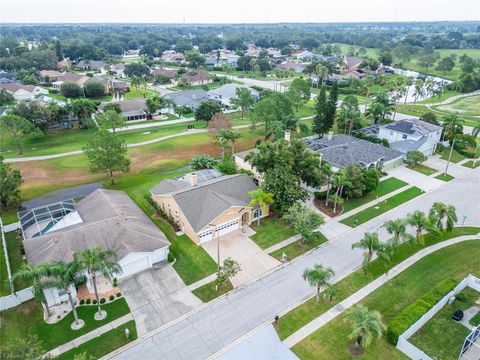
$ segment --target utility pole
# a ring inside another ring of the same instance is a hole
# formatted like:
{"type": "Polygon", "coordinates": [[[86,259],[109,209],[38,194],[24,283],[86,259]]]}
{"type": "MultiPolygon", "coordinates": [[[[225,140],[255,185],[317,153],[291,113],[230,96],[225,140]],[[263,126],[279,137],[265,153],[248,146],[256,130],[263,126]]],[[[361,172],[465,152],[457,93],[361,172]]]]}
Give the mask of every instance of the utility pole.
{"type": "Polygon", "coordinates": [[[452,143],[448,159],[444,174],[445,175],[447,174],[448,168],[450,163],[453,150],[453,149],[456,139],[454,138],[452,143]]]}

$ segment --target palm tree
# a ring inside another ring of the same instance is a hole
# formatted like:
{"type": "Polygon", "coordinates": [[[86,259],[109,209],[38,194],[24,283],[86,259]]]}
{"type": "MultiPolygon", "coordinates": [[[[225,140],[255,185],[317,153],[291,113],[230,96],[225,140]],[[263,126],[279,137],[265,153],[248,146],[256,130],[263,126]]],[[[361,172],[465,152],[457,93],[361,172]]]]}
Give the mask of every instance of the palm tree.
{"type": "Polygon", "coordinates": [[[369,262],[370,262],[375,252],[379,250],[382,244],[380,242],[378,237],[378,233],[370,233],[366,232],[361,240],[351,245],[353,250],[357,248],[361,249],[366,250],[364,254],[364,261],[363,266],[365,272],[368,268],[369,262]]]}
{"type": "Polygon", "coordinates": [[[304,280],[305,280],[312,286],[316,286],[317,293],[316,294],[316,300],[318,304],[320,300],[320,291],[321,287],[326,287],[330,286],[329,280],[333,277],[334,271],[330,268],[326,268],[319,264],[315,264],[312,269],[308,268],[304,270],[303,276],[304,280]]]}
{"type": "Polygon", "coordinates": [[[98,273],[108,276],[122,272],[121,266],[116,261],[116,253],[112,250],[103,250],[100,246],[96,245],[93,248],[74,254],[74,258],[81,268],[87,271],[91,276],[94,289],[95,297],[97,301],[98,311],[95,315],[99,319],[104,318],[107,313],[102,312],[96,282],[98,273]]]}
{"type": "Polygon", "coordinates": [[[79,118],[83,119],[83,126],[87,128],[88,128],[88,118],[96,111],[96,107],[94,103],[90,100],[82,98],[80,98],[72,101],[71,105],[74,112],[79,118]]]}
{"type": "Polygon", "coordinates": [[[423,97],[425,94],[424,83],[421,79],[417,79],[415,82],[414,102],[414,106],[415,105],[419,97],[423,97]]]}
{"type": "MultiPolygon", "coordinates": [[[[251,191],[248,193],[252,198],[248,205],[250,207],[258,206],[262,207],[262,214],[266,214],[268,205],[274,203],[273,194],[266,192],[261,188],[256,189],[258,190],[251,191]]],[[[257,221],[257,225],[259,228],[260,224],[260,216],[258,216],[257,221]]]]}
{"type": "Polygon", "coordinates": [[[141,78],[137,76],[133,76],[131,79],[131,85],[137,89],[138,91],[138,88],[141,82],[141,78]]]}
{"type": "Polygon", "coordinates": [[[407,234],[406,229],[406,221],[402,219],[392,219],[392,220],[385,221],[384,226],[389,234],[393,235],[392,239],[390,241],[393,246],[396,246],[401,242],[405,241],[406,239],[410,240],[409,234],[407,234]]]}
{"type": "Polygon", "coordinates": [[[432,219],[436,227],[443,231],[444,227],[447,231],[451,231],[458,219],[457,218],[456,210],[453,205],[449,205],[439,202],[435,202],[432,206],[430,210],[429,215],[432,219]]]}
{"type": "Polygon", "coordinates": [[[77,261],[72,261],[68,263],[61,262],[53,263],[50,268],[51,273],[54,277],[54,279],[47,282],[50,286],[48,287],[55,287],[63,290],[67,293],[71,307],[73,312],[74,320],[75,318],[74,324],[81,327],[81,323],[78,317],[76,309],[76,305],[73,299],[71,292],[71,285],[76,287],[86,282],[86,276],[81,272],[82,269],[77,261]]]}
{"type": "MultiPolygon", "coordinates": [[[[324,79],[324,78],[328,76],[329,72],[329,70],[327,66],[320,64],[319,63],[316,67],[317,76],[318,76],[321,81],[322,86],[323,85],[324,79]]],[[[317,88],[319,88],[320,84],[320,80],[317,83],[317,88]]]]}
{"type": "Polygon", "coordinates": [[[23,263],[19,270],[12,275],[12,281],[21,280],[29,282],[31,284],[35,298],[42,304],[44,305],[48,316],[49,318],[51,315],[48,303],[43,292],[43,289],[46,288],[44,279],[50,275],[50,268],[48,264],[43,264],[33,267],[25,263],[23,263]]]}
{"type": "Polygon", "coordinates": [[[454,135],[462,132],[463,126],[464,121],[459,118],[457,114],[453,114],[446,116],[443,120],[443,124],[445,132],[445,136],[449,139],[453,139],[454,135]]]}
{"type": "Polygon", "coordinates": [[[394,255],[395,250],[395,246],[390,243],[386,243],[388,244],[381,244],[381,245],[377,251],[377,255],[378,259],[384,266],[387,273],[388,275],[388,268],[391,262],[394,255]]]}
{"type": "Polygon", "coordinates": [[[352,331],[349,337],[351,340],[355,340],[355,347],[361,351],[369,346],[375,337],[381,337],[386,328],[382,321],[382,315],[377,311],[369,311],[368,308],[363,305],[356,305],[351,311],[346,318],[352,327],[352,331]]]}
{"type": "Polygon", "coordinates": [[[412,213],[407,214],[406,223],[411,226],[415,227],[416,231],[416,239],[417,243],[424,244],[422,232],[426,230],[432,232],[439,232],[439,229],[435,226],[434,221],[431,217],[427,217],[425,213],[421,211],[417,210],[412,213]]]}
{"type": "Polygon", "coordinates": [[[345,186],[349,186],[352,184],[351,183],[346,172],[342,170],[342,171],[338,172],[333,179],[333,184],[337,189],[334,204],[334,213],[336,213],[336,209],[339,197],[341,197],[345,186]]]}
{"type": "Polygon", "coordinates": [[[329,197],[329,193],[331,188],[332,170],[332,169],[331,165],[325,162],[322,162],[321,167],[321,171],[324,176],[325,176],[327,185],[327,190],[326,197],[325,206],[328,206],[329,197]]]}

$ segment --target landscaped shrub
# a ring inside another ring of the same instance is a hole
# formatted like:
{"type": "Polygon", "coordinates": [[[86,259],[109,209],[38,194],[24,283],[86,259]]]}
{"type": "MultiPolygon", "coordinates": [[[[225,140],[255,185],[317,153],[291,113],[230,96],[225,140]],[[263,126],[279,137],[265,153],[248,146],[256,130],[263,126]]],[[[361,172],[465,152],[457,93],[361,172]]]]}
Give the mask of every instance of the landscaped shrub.
{"type": "Polygon", "coordinates": [[[172,216],[171,216],[164,211],[153,199],[150,193],[145,193],[144,197],[148,204],[152,207],[159,217],[160,217],[166,221],[177,231],[179,230],[179,226],[176,223],[172,216]]]}
{"type": "Polygon", "coordinates": [[[96,305],[97,304],[97,300],[95,298],[92,302],[93,305],[96,305]]]}
{"type": "Polygon", "coordinates": [[[84,302],[88,305],[91,304],[91,299],[88,299],[84,302]]]}
{"type": "Polygon", "coordinates": [[[85,304],[85,300],[83,299],[82,298],[79,302],[80,305],[84,305],[85,304]]]}
{"type": "Polygon", "coordinates": [[[391,344],[396,345],[399,337],[404,332],[417,321],[458,284],[458,281],[454,279],[447,279],[438,283],[433,289],[426,293],[404,309],[400,314],[391,321],[388,325],[386,337],[391,344]]]}
{"type": "Polygon", "coordinates": [[[115,276],[115,278],[113,278],[113,287],[117,287],[118,285],[118,280],[115,276]]]}
{"type": "Polygon", "coordinates": [[[100,304],[103,304],[107,301],[106,300],[105,298],[101,298],[100,300],[100,304]]]}
{"type": "Polygon", "coordinates": [[[175,258],[174,254],[170,251],[169,250],[167,257],[168,262],[172,262],[176,259],[175,258]]]}
{"type": "Polygon", "coordinates": [[[122,294],[119,292],[115,295],[118,297],[116,298],[121,297],[122,294]]]}
{"type": "Polygon", "coordinates": [[[460,301],[461,302],[465,302],[467,301],[467,297],[465,293],[461,292],[459,293],[455,296],[456,300],[460,301]]]}
{"type": "Polygon", "coordinates": [[[110,295],[109,298],[110,301],[113,301],[115,297],[113,296],[115,295],[110,295]]]}

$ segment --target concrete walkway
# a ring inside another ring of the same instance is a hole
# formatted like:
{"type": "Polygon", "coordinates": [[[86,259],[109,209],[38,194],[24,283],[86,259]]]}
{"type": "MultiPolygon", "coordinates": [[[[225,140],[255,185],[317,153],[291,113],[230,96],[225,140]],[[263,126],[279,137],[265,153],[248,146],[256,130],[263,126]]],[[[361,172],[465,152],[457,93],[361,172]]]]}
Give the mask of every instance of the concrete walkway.
{"type": "Polygon", "coordinates": [[[429,108],[432,106],[444,105],[449,104],[456,101],[457,100],[462,98],[469,97],[473,96],[480,95],[480,90],[476,90],[478,91],[470,92],[472,93],[461,94],[448,98],[440,102],[435,103],[431,103],[425,104],[419,103],[419,105],[425,105],[429,108]]]}
{"type": "Polygon", "coordinates": [[[47,354],[55,357],[95,338],[134,319],[131,313],[129,313],[115,320],[92,331],[81,336],[54,349],[50,350],[47,354]]]}
{"type": "Polygon", "coordinates": [[[394,267],[388,273],[381,276],[339,303],[335,306],[298,330],[283,341],[290,348],[298,343],[351,307],[361,301],[367,296],[408,268],[426,256],[443,248],[465,241],[478,240],[480,234],[470,236],[462,236],[441,242],[421,250],[394,267]]]}
{"type": "Polygon", "coordinates": [[[277,250],[282,248],[295,242],[296,242],[301,239],[301,236],[297,234],[291,237],[264,250],[267,254],[270,254],[277,250]]]}

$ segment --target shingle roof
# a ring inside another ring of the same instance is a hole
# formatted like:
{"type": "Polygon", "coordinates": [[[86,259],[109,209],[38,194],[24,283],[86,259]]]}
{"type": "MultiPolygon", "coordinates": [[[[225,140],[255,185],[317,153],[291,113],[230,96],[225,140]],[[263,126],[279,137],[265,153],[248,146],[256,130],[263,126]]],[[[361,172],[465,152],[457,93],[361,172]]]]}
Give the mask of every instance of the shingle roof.
{"type": "Polygon", "coordinates": [[[203,101],[209,100],[208,93],[203,90],[191,90],[185,91],[174,92],[164,95],[174,101],[177,106],[185,106],[193,108],[197,108],[203,101]]]}
{"type": "Polygon", "coordinates": [[[374,143],[368,141],[345,135],[337,135],[329,139],[326,137],[319,139],[305,139],[310,148],[315,151],[319,151],[322,155],[322,160],[341,168],[357,163],[366,165],[371,164],[380,160],[384,162],[404,156],[401,152],[385,147],[382,145],[374,143]]]}
{"type": "Polygon", "coordinates": [[[190,83],[207,80],[209,77],[209,72],[200,70],[193,73],[187,73],[183,75],[183,79],[184,78],[190,83]]]}
{"type": "Polygon", "coordinates": [[[433,132],[440,130],[441,126],[436,125],[417,119],[404,119],[406,120],[401,120],[390,123],[384,126],[387,129],[407,134],[426,135],[433,132]]]}
{"type": "Polygon", "coordinates": [[[415,151],[419,149],[423,144],[427,142],[429,138],[426,136],[421,136],[423,137],[418,140],[403,140],[395,142],[390,143],[390,147],[397,150],[403,152],[401,153],[406,153],[410,151],[415,151]]]}
{"type": "Polygon", "coordinates": [[[344,61],[348,68],[354,67],[360,65],[363,61],[363,59],[359,57],[353,56],[346,56],[344,60],[344,61]]]}
{"type": "MultiPolygon", "coordinates": [[[[133,112],[137,113],[141,113],[145,112],[146,105],[145,104],[145,100],[139,99],[134,99],[130,100],[123,100],[118,102],[119,106],[120,104],[121,112],[124,114],[133,113],[133,112]]],[[[99,107],[103,110],[104,106],[105,108],[106,103],[102,103],[99,107]]]]}
{"type": "Polygon", "coordinates": [[[162,69],[155,69],[151,72],[154,77],[158,75],[162,75],[170,79],[172,79],[178,77],[178,74],[176,70],[162,69]]]}
{"type": "Polygon", "coordinates": [[[0,83],[0,88],[2,88],[13,93],[18,91],[19,90],[24,90],[29,92],[32,93],[34,92],[36,87],[33,85],[22,85],[15,83],[2,83],[1,85],[0,83]]]}
{"type": "MultiPolygon", "coordinates": [[[[233,206],[238,206],[243,207],[247,206],[251,199],[247,192],[254,191],[257,187],[251,178],[245,174],[238,174],[224,176],[201,183],[193,187],[187,185],[187,187],[179,190],[174,190],[166,194],[173,197],[194,230],[197,232],[201,230],[222,213],[233,206]]],[[[161,195],[157,191],[172,185],[171,183],[163,187],[162,182],[150,191],[155,195],[161,195]]]]}
{"type": "Polygon", "coordinates": [[[149,252],[169,245],[169,242],[163,233],[128,196],[127,194],[121,191],[98,189],[77,203],[77,210],[82,219],[83,223],[67,227],[25,240],[23,242],[27,259],[30,264],[35,265],[51,261],[72,261],[74,252],[86,250],[96,245],[115,251],[119,260],[132,252],[149,252]]]}
{"type": "Polygon", "coordinates": [[[258,98],[259,96],[259,92],[254,89],[236,84],[235,83],[231,83],[229,84],[225,84],[220,87],[216,89],[210,90],[210,93],[213,94],[219,95],[223,98],[227,99],[231,99],[236,98],[236,93],[237,89],[239,89],[244,88],[249,90],[252,95],[253,96],[258,98]]]}

